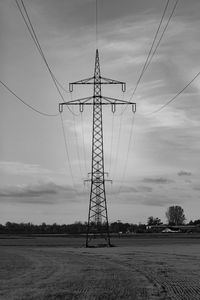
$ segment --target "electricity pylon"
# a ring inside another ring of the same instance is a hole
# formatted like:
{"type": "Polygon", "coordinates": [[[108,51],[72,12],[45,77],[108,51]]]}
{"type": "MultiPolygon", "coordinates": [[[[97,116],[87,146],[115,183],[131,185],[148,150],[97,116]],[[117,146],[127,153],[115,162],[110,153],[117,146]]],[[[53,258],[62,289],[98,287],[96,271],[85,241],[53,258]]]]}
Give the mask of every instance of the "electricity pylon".
{"type": "Polygon", "coordinates": [[[89,208],[86,239],[86,247],[89,247],[93,238],[105,238],[107,246],[111,246],[109,228],[107,207],[105,187],[105,180],[104,162],[103,139],[103,131],[102,108],[103,105],[111,105],[112,112],[114,113],[116,109],[116,105],[132,105],[132,110],[135,114],[136,108],[136,103],[131,102],[108,97],[102,96],[101,91],[101,85],[106,84],[120,84],[124,93],[127,85],[123,82],[107,78],[101,76],[100,69],[99,53],[97,48],[96,50],[94,76],[74,82],[69,83],[69,91],[73,93],[73,86],[82,84],[93,85],[93,96],[64,102],[59,104],[59,111],[61,114],[64,105],[78,105],[81,113],[83,112],[85,105],[93,105],[93,119],[92,142],[92,163],[90,175],[90,179],[86,180],[91,182],[89,208]]]}

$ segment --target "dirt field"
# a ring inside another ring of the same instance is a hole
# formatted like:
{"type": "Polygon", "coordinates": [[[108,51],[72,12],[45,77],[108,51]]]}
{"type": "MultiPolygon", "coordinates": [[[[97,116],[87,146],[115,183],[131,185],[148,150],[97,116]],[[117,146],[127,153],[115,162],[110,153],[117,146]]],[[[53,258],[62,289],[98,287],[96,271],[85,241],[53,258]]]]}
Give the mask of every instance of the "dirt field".
{"type": "Polygon", "coordinates": [[[47,300],[62,299],[83,299],[87,300],[98,299],[126,299],[146,299],[155,300],[159,299],[194,300],[200,299],[200,238],[191,236],[186,238],[124,238],[111,240],[118,247],[108,248],[83,248],[84,240],[80,238],[47,237],[23,238],[0,237],[0,299],[11,300],[15,299],[26,300],[32,299],[37,300],[43,299],[47,300]]]}

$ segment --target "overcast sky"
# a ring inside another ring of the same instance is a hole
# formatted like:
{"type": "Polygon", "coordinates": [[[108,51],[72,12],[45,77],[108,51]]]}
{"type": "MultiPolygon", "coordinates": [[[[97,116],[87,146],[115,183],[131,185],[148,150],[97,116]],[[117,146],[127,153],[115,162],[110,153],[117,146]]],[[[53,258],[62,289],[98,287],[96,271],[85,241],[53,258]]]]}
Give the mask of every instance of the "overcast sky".
{"type": "MultiPolygon", "coordinates": [[[[104,124],[104,141],[105,171],[109,171],[109,179],[113,179],[113,185],[106,183],[109,221],[121,220],[134,223],[145,222],[149,216],[159,217],[166,223],[165,212],[170,205],[182,205],[188,221],[200,218],[200,103],[199,99],[200,79],[198,78],[173,102],[160,112],[151,114],[174,96],[200,71],[200,0],[180,0],[159,47],[140,83],[133,99],[137,104],[137,111],[135,118],[129,107],[125,111],[119,107],[114,115],[109,107],[104,108],[103,114],[104,124]]],[[[86,221],[88,211],[90,186],[82,184],[91,168],[91,145],[92,111],[86,107],[82,115],[75,109],[76,117],[65,108],[63,114],[70,165],[66,156],[60,118],[42,116],[27,108],[0,84],[0,140],[0,224],[8,221],[42,223],[71,223],[78,220],[86,221]]],[[[124,96],[118,86],[111,86],[101,91],[103,95],[129,100],[142,69],[167,1],[162,0],[98,0],[98,43],[102,76],[127,82],[127,91],[124,96]]],[[[67,90],[69,82],[93,76],[96,44],[95,13],[95,0],[23,0],[28,12],[47,60],[56,78],[67,90]]],[[[25,25],[14,0],[0,0],[0,80],[7,84],[18,96],[37,109],[53,115],[58,112],[58,102],[62,102],[45,65],[35,46],[25,25]]],[[[92,90],[83,86],[74,88],[73,99],[92,95],[92,90]]],[[[161,30],[161,34],[176,1],[171,0],[168,7],[161,30]]],[[[71,99],[69,94],[62,91],[66,101],[71,99]]]]}

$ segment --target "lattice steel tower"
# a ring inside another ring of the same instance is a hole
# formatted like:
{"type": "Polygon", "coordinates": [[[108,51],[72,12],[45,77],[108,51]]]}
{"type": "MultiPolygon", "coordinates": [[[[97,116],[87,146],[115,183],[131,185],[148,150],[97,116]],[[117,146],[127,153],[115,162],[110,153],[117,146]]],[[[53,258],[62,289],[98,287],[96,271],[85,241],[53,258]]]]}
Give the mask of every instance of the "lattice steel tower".
{"type": "Polygon", "coordinates": [[[91,97],[83,98],[61,103],[59,105],[60,114],[63,110],[63,105],[79,105],[80,112],[82,113],[84,105],[93,105],[93,118],[92,141],[92,163],[90,175],[90,179],[86,180],[91,182],[89,208],[86,239],[86,248],[93,244],[92,243],[98,239],[103,238],[106,240],[106,245],[111,247],[109,228],[106,197],[105,186],[104,156],[103,145],[103,131],[102,108],[103,105],[111,105],[112,111],[114,113],[116,109],[116,105],[124,105],[131,104],[134,113],[136,110],[136,103],[125,101],[113,98],[102,96],[101,91],[101,84],[120,84],[122,87],[122,91],[125,92],[126,85],[125,82],[118,81],[106,78],[101,76],[100,68],[99,53],[97,48],[96,52],[94,73],[93,77],[70,83],[69,88],[71,93],[73,90],[73,85],[84,84],[93,84],[93,96],[91,97]]]}

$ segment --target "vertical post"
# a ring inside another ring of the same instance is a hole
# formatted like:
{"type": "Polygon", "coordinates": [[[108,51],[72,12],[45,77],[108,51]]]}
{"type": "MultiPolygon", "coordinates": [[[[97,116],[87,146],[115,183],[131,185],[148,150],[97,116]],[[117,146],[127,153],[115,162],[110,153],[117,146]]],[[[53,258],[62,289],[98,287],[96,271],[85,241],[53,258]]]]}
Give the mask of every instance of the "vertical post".
{"type": "Polygon", "coordinates": [[[92,246],[91,239],[97,237],[105,238],[107,246],[111,246],[110,241],[109,225],[108,220],[107,205],[105,187],[105,181],[113,181],[111,180],[105,180],[103,143],[103,129],[102,110],[102,106],[107,104],[111,105],[112,112],[115,113],[116,109],[116,105],[121,105],[126,104],[132,105],[133,112],[135,113],[136,109],[136,104],[132,102],[103,96],[101,94],[101,84],[120,84],[122,87],[122,91],[125,92],[126,86],[125,82],[115,80],[104,77],[101,77],[99,56],[98,49],[96,49],[94,76],[74,82],[69,83],[69,89],[71,93],[73,90],[73,85],[86,84],[92,84],[94,87],[92,97],[88,97],[65,102],[59,104],[59,112],[63,112],[63,105],[78,105],[81,113],[82,113],[85,105],[93,105],[93,117],[92,140],[92,160],[91,173],[91,178],[85,181],[91,181],[89,207],[86,238],[86,247],[92,246]]]}
{"type": "Polygon", "coordinates": [[[96,51],[94,77],[93,104],[93,119],[92,142],[92,156],[91,179],[90,200],[89,205],[88,222],[87,226],[86,247],[89,247],[89,243],[94,236],[100,233],[106,240],[107,246],[110,246],[110,239],[108,218],[107,209],[106,194],[105,189],[104,166],[103,139],[103,129],[102,114],[101,81],[100,68],[98,48],[96,51]]]}

